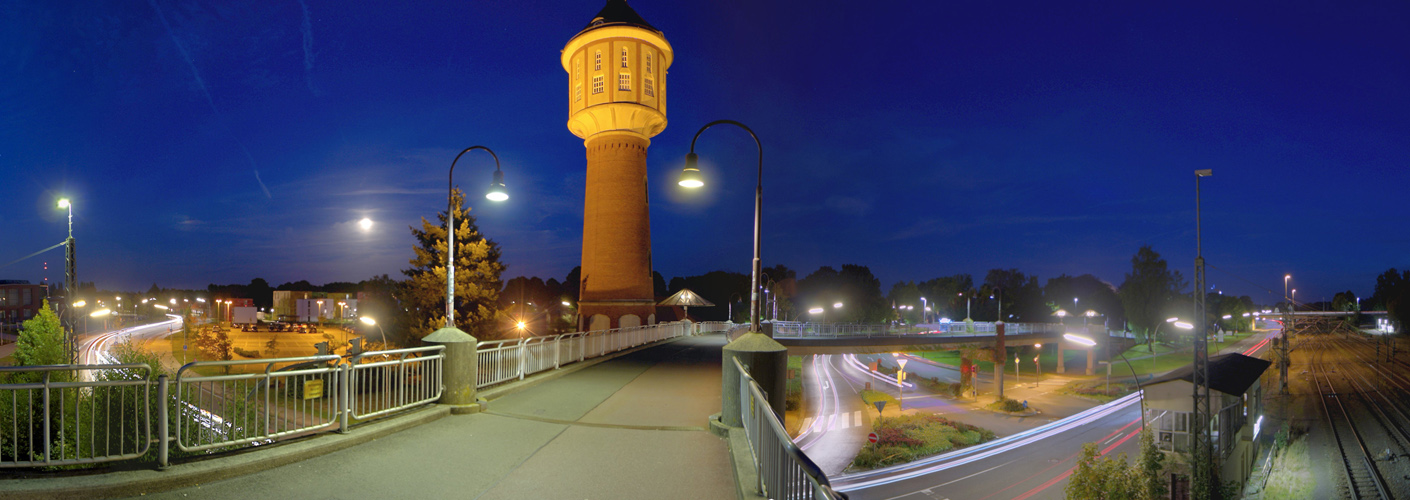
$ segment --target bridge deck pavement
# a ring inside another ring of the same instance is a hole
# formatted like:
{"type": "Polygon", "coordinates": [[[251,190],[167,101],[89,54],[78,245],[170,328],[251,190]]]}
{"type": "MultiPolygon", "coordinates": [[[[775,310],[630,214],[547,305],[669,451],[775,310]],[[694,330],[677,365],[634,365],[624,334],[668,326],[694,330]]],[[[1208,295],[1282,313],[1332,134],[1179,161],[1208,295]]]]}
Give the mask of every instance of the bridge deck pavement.
{"type": "Polygon", "coordinates": [[[725,339],[719,334],[682,339],[629,354],[492,401],[486,413],[445,418],[355,447],[294,464],[246,476],[183,489],[147,495],[141,498],[472,498],[495,499],[550,498],[735,498],[736,491],[726,443],[708,432],[708,415],[719,412],[721,352],[725,339]]]}

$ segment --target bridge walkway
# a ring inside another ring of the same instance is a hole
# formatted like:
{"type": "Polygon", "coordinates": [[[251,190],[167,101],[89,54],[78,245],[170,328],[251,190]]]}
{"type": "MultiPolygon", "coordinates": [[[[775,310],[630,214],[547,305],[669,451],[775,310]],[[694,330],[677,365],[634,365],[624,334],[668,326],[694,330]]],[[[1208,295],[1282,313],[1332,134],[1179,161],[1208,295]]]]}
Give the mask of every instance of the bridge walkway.
{"type": "Polygon", "coordinates": [[[271,498],[463,498],[502,499],[547,498],[735,498],[736,490],[726,442],[708,432],[708,416],[719,412],[721,404],[721,348],[726,340],[722,334],[688,337],[631,353],[490,401],[487,412],[445,418],[374,441],[287,466],[204,485],[146,495],[140,498],[197,498],[224,499],[271,498]]]}

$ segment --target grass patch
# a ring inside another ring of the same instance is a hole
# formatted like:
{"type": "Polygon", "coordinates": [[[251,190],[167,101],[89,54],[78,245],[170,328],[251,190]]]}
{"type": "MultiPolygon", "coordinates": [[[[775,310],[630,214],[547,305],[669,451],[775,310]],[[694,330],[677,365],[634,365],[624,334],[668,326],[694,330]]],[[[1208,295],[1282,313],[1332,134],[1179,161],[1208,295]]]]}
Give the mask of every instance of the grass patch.
{"type": "Polygon", "coordinates": [[[1057,392],[1064,394],[1080,396],[1095,399],[1104,403],[1108,402],[1136,391],[1136,385],[1119,382],[1112,382],[1109,387],[1104,378],[1093,380],[1075,380],[1066,384],[1057,392]]]}
{"type": "Polygon", "coordinates": [[[911,462],[925,457],[984,442],[994,439],[994,433],[989,430],[949,420],[933,414],[914,414],[877,419],[873,423],[873,429],[878,435],[878,443],[870,443],[863,447],[849,468],[859,470],[873,469],[899,463],[911,462]]]}
{"type": "Polygon", "coordinates": [[[861,393],[861,397],[867,405],[874,406],[877,401],[885,401],[887,406],[898,407],[894,405],[899,405],[898,401],[894,396],[880,391],[868,389],[864,389],[861,393]]]}
{"type": "Polygon", "coordinates": [[[1316,481],[1313,475],[1313,467],[1308,447],[1307,438],[1303,436],[1295,439],[1288,446],[1276,451],[1271,466],[1271,471],[1262,498],[1272,500],[1311,498],[1316,486],[1316,481]]]}

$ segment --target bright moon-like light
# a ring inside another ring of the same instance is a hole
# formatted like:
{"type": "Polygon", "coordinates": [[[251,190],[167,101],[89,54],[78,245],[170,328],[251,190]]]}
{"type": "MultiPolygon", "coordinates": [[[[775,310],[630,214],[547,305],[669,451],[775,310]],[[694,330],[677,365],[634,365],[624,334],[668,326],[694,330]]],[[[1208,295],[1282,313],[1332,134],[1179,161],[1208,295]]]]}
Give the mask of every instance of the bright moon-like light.
{"type": "Polygon", "coordinates": [[[368,231],[372,228],[373,224],[372,220],[368,218],[363,218],[358,222],[358,226],[364,231],[368,231]]]}

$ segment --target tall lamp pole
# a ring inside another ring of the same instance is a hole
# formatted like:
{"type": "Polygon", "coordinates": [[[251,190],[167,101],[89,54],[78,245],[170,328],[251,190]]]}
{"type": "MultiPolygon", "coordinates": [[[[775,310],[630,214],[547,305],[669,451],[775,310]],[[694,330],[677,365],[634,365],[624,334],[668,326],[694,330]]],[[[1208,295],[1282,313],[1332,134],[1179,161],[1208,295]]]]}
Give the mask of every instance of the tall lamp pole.
{"type": "Polygon", "coordinates": [[[698,167],[698,155],[694,152],[695,144],[701,134],[710,127],[721,124],[734,125],[748,132],[758,146],[758,171],[755,197],[754,242],[753,258],[751,270],[751,297],[750,316],[751,332],[761,332],[759,320],[760,313],[759,300],[759,280],[761,269],[760,249],[762,202],[762,178],[763,156],[761,142],[755,133],[747,126],[739,122],[731,120],[717,120],[706,124],[697,132],[692,140],[689,153],[686,158],[686,164],[681,174],[678,184],[683,187],[698,188],[704,185],[698,167]]]}
{"type": "Polygon", "coordinates": [[[1196,498],[1213,498],[1214,488],[1219,482],[1213,475],[1216,470],[1209,427],[1211,419],[1207,338],[1205,275],[1205,264],[1202,255],[1200,208],[1200,178],[1212,175],[1211,169],[1195,170],[1196,180],[1196,253],[1195,264],[1196,286],[1195,308],[1194,357],[1192,380],[1196,439],[1195,448],[1194,487],[1196,491],[1196,498]]]}
{"type": "Polygon", "coordinates": [[[75,260],[76,254],[72,220],[72,205],[71,200],[64,198],[57,201],[58,208],[67,209],[67,220],[68,234],[64,244],[65,248],[65,297],[67,304],[64,310],[64,319],[68,325],[66,340],[71,362],[77,363],[77,347],[74,335],[73,316],[69,310],[74,302],[76,282],[75,260]]]}
{"type": "Polygon", "coordinates": [[[448,243],[446,256],[447,272],[446,317],[445,328],[455,328],[454,312],[455,254],[455,237],[456,227],[454,217],[453,194],[454,189],[453,174],[455,166],[461,156],[470,151],[478,149],[486,151],[494,158],[496,166],[491,186],[485,197],[491,201],[500,202],[508,199],[503,180],[503,175],[497,155],[487,147],[477,145],[462,150],[454,159],[450,168],[448,186],[447,230],[448,243]]]}

